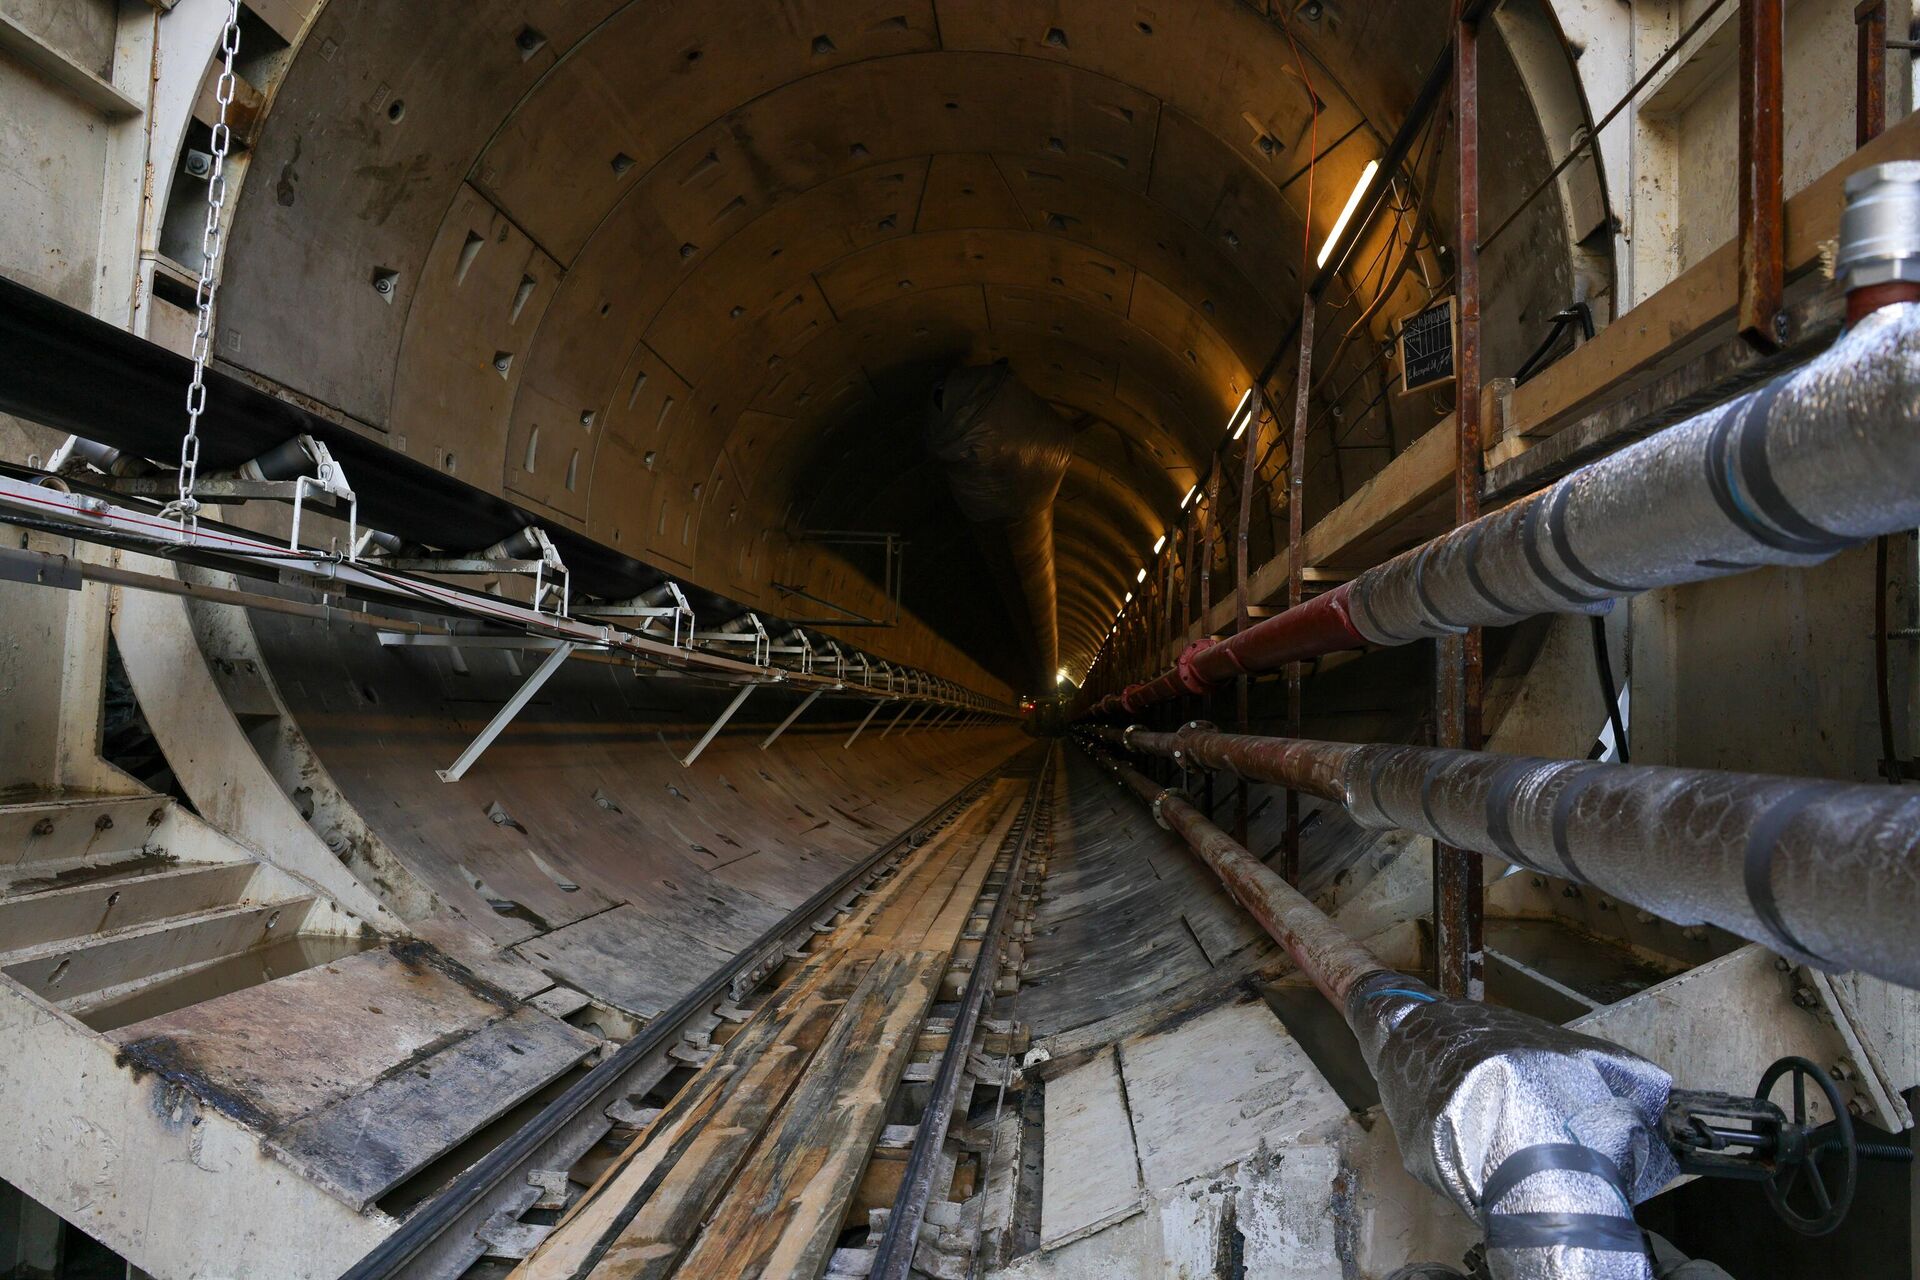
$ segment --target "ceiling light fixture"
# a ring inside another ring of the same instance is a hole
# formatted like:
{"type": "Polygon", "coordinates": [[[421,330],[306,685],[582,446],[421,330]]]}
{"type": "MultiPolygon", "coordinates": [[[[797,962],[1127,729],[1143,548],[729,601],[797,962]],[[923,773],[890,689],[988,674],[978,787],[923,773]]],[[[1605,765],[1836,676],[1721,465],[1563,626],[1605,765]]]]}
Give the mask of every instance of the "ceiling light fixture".
{"type": "Polygon", "coordinates": [[[1316,266],[1324,267],[1358,205],[1363,194],[1372,181],[1379,168],[1379,162],[1375,160],[1368,163],[1339,215],[1316,260],[1316,266]]]}
{"type": "Polygon", "coordinates": [[[1147,569],[1143,567],[1137,572],[1136,579],[1137,584],[1143,583],[1147,574],[1147,569]]]}
{"type": "Polygon", "coordinates": [[[1180,504],[1182,511],[1191,504],[1199,492],[1197,484],[1190,488],[1180,504]]]}
{"type": "Polygon", "coordinates": [[[1163,532],[1156,541],[1153,548],[1154,554],[1158,555],[1164,548],[1167,542],[1167,535],[1163,532]]]}
{"type": "Polygon", "coordinates": [[[1228,423],[1232,428],[1231,439],[1238,440],[1244,433],[1253,416],[1251,410],[1254,389],[1250,386],[1244,394],[1228,423]]]}

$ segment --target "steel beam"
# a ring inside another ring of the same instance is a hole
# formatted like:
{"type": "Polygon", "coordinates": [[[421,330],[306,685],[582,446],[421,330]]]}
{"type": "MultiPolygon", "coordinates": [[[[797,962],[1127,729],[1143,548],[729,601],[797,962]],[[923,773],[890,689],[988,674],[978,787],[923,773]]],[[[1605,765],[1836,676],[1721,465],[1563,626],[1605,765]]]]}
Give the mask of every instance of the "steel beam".
{"type": "MultiPolygon", "coordinates": [[[[1458,301],[1455,403],[1456,438],[1454,523],[1460,527],[1478,518],[1481,465],[1479,206],[1481,191],[1478,80],[1478,22],[1463,19],[1454,40],[1459,205],[1456,264],[1458,301]]],[[[1436,987],[1449,997],[1478,999],[1482,988],[1484,893],[1481,858],[1437,840],[1432,849],[1436,987]]],[[[1463,635],[1443,637],[1436,646],[1435,724],[1441,747],[1477,749],[1480,744],[1481,631],[1471,627],[1463,635]]]]}
{"type": "Polygon", "coordinates": [[[521,685],[496,714],[489,723],[448,769],[435,771],[444,783],[458,782],[498,736],[563,664],[578,646],[570,641],[559,641],[538,667],[521,685]]]}
{"type": "Polygon", "coordinates": [[[758,686],[752,682],[741,686],[739,691],[715,721],[680,762],[683,767],[691,767],[711,742],[720,732],[758,686]]]}
{"type": "Polygon", "coordinates": [[[410,647],[548,651],[566,644],[576,649],[590,647],[548,637],[531,636],[471,635],[443,632],[407,632],[382,629],[376,633],[382,647],[410,647]]]}
{"type": "Polygon", "coordinates": [[[850,749],[857,739],[886,703],[882,701],[876,701],[843,745],[843,749],[850,749]]]}
{"type": "Polygon", "coordinates": [[[1856,146],[1863,146],[1878,136],[1886,127],[1886,102],[1888,17],[1885,0],[1860,0],[1854,12],[1857,29],[1857,69],[1856,146]]]}
{"type": "MultiPolygon", "coordinates": [[[[1247,629],[1250,620],[1249,599],[1250,559],[1249,533],[1251,509],[1257,463],[1256,449],[1264,406],[1264,396],[1258,386],[1252,389],[1243,441],[1240,498],[1236,522],[1235,592],[1236,608],[1235,633],[1239,634],[1247,629]]],[[[1244,734],[1250,727],[1250,679],[1243,671],[1235,677],[1236,727],[1244,734]]],[[[1247,840],[1249,821],[1248,797],[1244,787],[1237,795],[1234,817],[1234,835],[1243,843],[1247,840]]]]}
{"type": "Polygon", "coordinates": [[[822,696],[825,690],[814,690],[791,711],[760,744],[760,750],[767,750],[784,732],[791,725],[822,696]]]}
{"type": "Polygon", "coordinates": [[[1783,341],[1784,247],[1783,142],[1783,0],[1739,0],[1738,131],[1739,280],[1738,327],[1743,336],[1762,350],[1774,350],[1783,341]]]}
{"type": "MultiPolygon", "coordinates": [[[[1288,607],[1297,609],[1304,601],[1304,488],[1307,433],[1311,393],[1317,303],[1310,295],[1303,302],[1292,437],[1288,467],[1288,500],[1289,558],[1288,607]]],[[[1298,885],[1300,854],[1300,812],[1298,792],[1289,788],[1285,794],[1285,823],[1281,875],[1289,885],[1298,885]]],[[[1303,663],[1295,661],[1286,666],[1288,732],[1300,734],[1303,717],[1303,663]]]]}
{"type": "MultiPolygon", "coordinates": [[[[931,704],[924,704],[907,724],[902,733],[909,732],[932,710],[931,704]]],[[[881,734],[881,738],[888,736],[899,724],[913,704],[910,702],[895,719],[881,734]]]]}

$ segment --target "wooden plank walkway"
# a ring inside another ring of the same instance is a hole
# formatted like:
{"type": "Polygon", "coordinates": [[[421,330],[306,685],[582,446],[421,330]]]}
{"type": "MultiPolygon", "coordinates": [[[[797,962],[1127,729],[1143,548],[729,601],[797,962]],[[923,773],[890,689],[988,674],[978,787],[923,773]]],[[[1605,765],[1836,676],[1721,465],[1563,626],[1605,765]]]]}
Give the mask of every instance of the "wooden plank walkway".
{"type": "Polygon", "coordinates": [[[1027,787],[1011,778],[997,783],[937,835],[820,942],[785,985],[709,1061],[570,1210],[543,1243],[514,1271],[512,1280],[748,1280],[753,1277],[819,1276],[832,1255],[903,1072],[997,856],[1020,812],[1027,787]]]}

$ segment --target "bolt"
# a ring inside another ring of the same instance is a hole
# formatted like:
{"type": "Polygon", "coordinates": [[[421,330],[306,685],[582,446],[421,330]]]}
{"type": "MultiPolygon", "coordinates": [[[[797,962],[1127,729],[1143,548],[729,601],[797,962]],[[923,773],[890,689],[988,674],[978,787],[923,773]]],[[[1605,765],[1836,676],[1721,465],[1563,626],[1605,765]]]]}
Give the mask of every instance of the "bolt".
{"type": "Polygon", "coordinates": [[[1817,1003],[1817,995],[1811,987],[1802,985],[1796,988],[1792,998],[1795,1005],[1804,1009],[1812,1009],[1817,1003]]]}
{"type": "Polygon", "coordinates": [[[1643,911],[1636,911],[1635,916],[1636,921],[1641,924],[1649,924],[1654,922],[1655,918],[1650,912],[1643,911]]]}
{"type": "Polygon", "coordinates": [[[1864,1118],[1868,1113],[1868,1108],[1863,1099],[1856,1097],[1848,1100],[1847,1107],[1850,1114],[1857,1118],[1864,1118]]]}
{"type": "Polygon", "coordinates": [[[1532,887],[1539,888],[1544,887],[1544,880],[1540,876],[1531,877],[1531,883],[1532,887]]]}
{"type": "Polygon", "coordinates": [[[1774,964],[1775,969],[1780,972],[1790,972],[1792,965],[1784,958],[1776,957],[1774,964]]]}

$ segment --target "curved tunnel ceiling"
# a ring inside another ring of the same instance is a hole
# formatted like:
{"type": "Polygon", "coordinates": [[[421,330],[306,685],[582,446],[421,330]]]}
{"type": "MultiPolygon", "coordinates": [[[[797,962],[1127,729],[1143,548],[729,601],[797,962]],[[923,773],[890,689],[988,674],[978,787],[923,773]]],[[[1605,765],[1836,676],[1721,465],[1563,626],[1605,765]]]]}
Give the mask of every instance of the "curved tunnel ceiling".
{"type": "MultiPolygon", "coordinates": [[[[1441,48],[1445,6],[1402,0],[1353,5],[1145,4],[1090,0],[821,0],[401,6],[331,0],[301,45],[258,138],[234,231],[219,338],[222,358],[309,395],[406,449],[711,589],[771,603],[770,582],[805,577],[807,549],[787,545],[800,528],[891,529],[910,540],[908,603],[947,642],[1016,688],[1026,683],[1005,600],[967,585],[968,542],[918,439],[929,384],[947,367],[1002,358],[1074,426],[1075,456],[1055,510],[1061,659],[1082,671],[1155,539],[1209,465],[1233,406],[1298,314],[1308,161],[1317,138],[1311,238],[1317,244],[1441,48]]],[[[1449,225],[1446,191],[1425,193],[1427,229],[1449,225]]]]}

